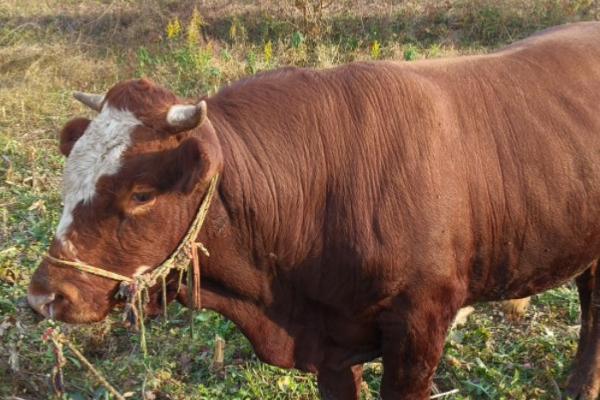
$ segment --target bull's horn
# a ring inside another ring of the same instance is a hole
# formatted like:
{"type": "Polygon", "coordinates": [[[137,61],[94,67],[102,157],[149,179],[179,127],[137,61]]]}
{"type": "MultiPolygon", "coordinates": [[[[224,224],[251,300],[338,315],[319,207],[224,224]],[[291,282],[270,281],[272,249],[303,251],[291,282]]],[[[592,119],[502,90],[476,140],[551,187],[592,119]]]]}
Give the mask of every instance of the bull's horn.
{"type": "Polygon", "coordinates": [[[102,107],[102,102],[105,100],[103,95],[92,94],[81,92],[74,92],[73,95],[75,99],[76,99],[85,105],[96,111],[100,112],[102,107]]]}
{"type": "Polygon", "coordinates": [[[174,105],[170,107],[166,117],[167,123],[174,128],[179,128],[190,129],[202,124],[206,118],[207,112],[207,106],[206,101],[202,100],[197,105],[174,105]]]}

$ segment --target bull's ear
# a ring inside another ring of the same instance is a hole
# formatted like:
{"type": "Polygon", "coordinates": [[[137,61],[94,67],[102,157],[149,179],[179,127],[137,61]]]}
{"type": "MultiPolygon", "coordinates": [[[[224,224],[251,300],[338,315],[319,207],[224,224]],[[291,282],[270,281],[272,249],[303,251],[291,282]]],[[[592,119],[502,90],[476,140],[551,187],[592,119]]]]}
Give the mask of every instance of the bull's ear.
{"type": "Polygon", "coordinates": [[[62,154],[68,157],[73,147],[76,142],[84,133],[88,126],[91,121],[85,118],[76,118],[69,121],[63,128],[60,134],[60,144],[59,148],[62,154]]]}
{"type": "Polygon", "coordinates": [[[206,181],[210,178],[215,164],[215,158],[220,157],[220,150],[204,143],[196,137],[190,137],[182,142],[173,152],[164,171],[167,175],[161,180],[172,189],[187,193],[191,193],[199,183],[206,181]],[[214,154],[216,149],[219,155],[214,154]]]}
{"type": "Polygon", "coordinates": [[[171,131],[178,132],[184,130],[192,129],[203,124],[206,119],[207,113],[207,106],[206,101],[203,100],[194,105],[185,105],[179,104],[171,106],[166,116],[166,121],[171,131]]]}

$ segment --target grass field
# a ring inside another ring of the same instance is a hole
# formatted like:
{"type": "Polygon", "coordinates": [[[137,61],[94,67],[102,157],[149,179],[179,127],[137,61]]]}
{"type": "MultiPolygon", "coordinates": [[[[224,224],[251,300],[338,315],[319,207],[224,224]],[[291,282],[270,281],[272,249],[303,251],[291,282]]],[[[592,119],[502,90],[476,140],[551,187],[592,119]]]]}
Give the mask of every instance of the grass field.
{"type": "MultiPolygon", "coordinates": [[[[448,0],[442,1],[420,0],[373,2],[365,0],[322,2],[313,0],[279,1],[197,1],[147,0],[143,1],[1,0],[0,5],[0,398],[44,399],[52,396],[48,378],[53,366],[53,355],[40,337],[49,324],[33,315],[23,299],[30,276],[52,237],[61,209],[59,190],[63,159],[58,153],[57,135],[62,125],[71,117],[91,114],[71,98],[72,90],[103,92],[119,80],[145,75],[186,97],[215,92],[225,84],[248,75],[286,65],[325,67],[363,59],[418,59],[487,52],[545,27],[571,21],[600,19],[600,2],[589,0],[448,0]]],[[[168,321],[152,321],[148,329],[149,357],[144,360],[140,353],[138,337],[126,331],[115,318],[89,327],[64,327],[75,342],[116,387],[138,399],[310,399],[318,397],[314,377],[268,366],[257,361],[248,343],[232,323],[209,311],[197,315],[192,339],[184,310],[172,304],[168,321]],[[226,339],[224,370],[214,371],[211,360],[216,334],[226,339]]],[[[579,312],[576,292],[568,285],[535,297],[523,321],[508,322],[497,305],[480,305],[466,325],[451,332],[435,381],[437,390],[459,389],[452,399],[558,399],[576,346],[579,312]]],[[[65,371],[66,399],[111,398],[71,356],[65,371]]],[[[375,361],[366,367],[363,399],[376,399],[382,366],[375,361]]]]}

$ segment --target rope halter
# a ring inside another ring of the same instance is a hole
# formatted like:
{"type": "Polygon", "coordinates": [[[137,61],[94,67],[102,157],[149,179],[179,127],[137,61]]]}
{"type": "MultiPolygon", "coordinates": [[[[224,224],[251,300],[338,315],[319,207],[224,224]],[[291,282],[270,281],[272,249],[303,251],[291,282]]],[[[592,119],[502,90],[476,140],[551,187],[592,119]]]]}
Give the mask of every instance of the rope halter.
{"type": "Polygon", "coordinates": [[[168,258],[150,272],[130,277],[113,272],[106,269],[81,262],[65,260],[46,254],[45,258],[53,263],[71,267],[83,272],[120,282],[120,286],[117,294],[117,298],[124,298],[126,302],[124,319],[134,325],[139,326],[142,334],[141,343],[145,354],[146,352],[143,313],[144,304],[149,300],[148,289],[156,285],[160,280],[162,284],[163,313],[166,318],[166,278],[172,270],[179,270],[179,279],[178,292],[180,287],[183,273],[187,268],[189,304],[192,309],[201,309],[200,286],[200,268],[198,250],[209,256],[207,249],[201,243],[196,241],[204,222],[217,186],[219,175],[215,174],[211,179],[208,190],[198,209],[197,213],[185,236],[168,258]]]}

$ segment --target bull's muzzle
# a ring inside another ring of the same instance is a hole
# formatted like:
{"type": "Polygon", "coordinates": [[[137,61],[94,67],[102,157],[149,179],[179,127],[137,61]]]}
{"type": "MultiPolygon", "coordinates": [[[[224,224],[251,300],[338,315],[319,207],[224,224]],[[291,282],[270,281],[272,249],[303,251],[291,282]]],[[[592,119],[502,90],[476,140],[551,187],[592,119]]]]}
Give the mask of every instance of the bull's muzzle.
{"type": "Polygon", "coordinates": [[[27,299],[30,306],[37,312],[43,316],[48,318],[52,318],[54,313],[53,303],[56,298],[56,293],[42,294],[33,294],[30,287],[27,295],[27,299]]]}

